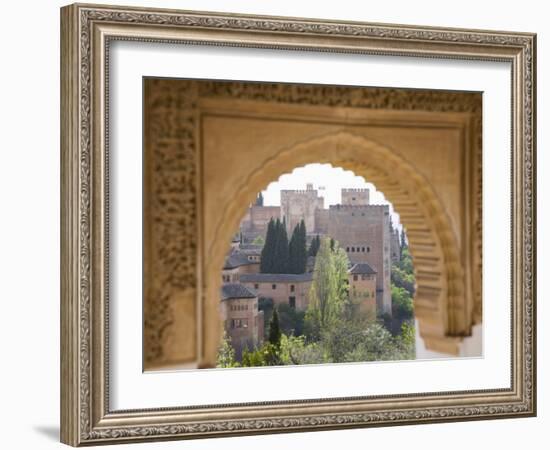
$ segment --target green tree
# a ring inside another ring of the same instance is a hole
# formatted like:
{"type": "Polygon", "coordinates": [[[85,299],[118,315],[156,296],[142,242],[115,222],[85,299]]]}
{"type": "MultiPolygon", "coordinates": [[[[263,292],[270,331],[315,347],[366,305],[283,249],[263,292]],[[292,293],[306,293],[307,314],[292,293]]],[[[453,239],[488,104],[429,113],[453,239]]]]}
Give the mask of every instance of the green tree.
{"type": "Polygon", "coordinates": [[[264,245],[261,252],[260,267],[260,273],[273,273],[274,265],[274,256],[276,241],[276,226],[272,217],[268,224],[265,241],[264,245]]]}
{"type": "Polygon", "coordinates": [[[305,316],[305,312],[292,307],[289,305],[284,303],[277,306],[279,326],[283,334],[290,335],[299,336],[303,334],[305,316]]]}
{"type": "Polygon", "coordinates": [[[413,303],[412,298],[409,292],[405,289],[401,287],[398,287],[392,284],[391,286],[392,306],[392,312],[395,318],[399,320],[410,319],[413,317],[413,303]]]}
{"type": "Polygon", "coordinates": [[[317,235],[312,239],[308,252],[308,256],[312,256],[314,257],[316,256],[320,246],[320,239],[319,235],[317,235]]]}
{"type": "Polygon", "coordinates": [[[277,312],[277,308],[274,308],[270,323],[269,330],[269,335],[268,339],[269,343],[276,347],[280,347],[281,332],[279,324],[279,317],[277,312]]]}
{"type": "Polygon", "coordinates": [[[273,263],[271,273],[288,273],[289,263],[289,246],[285,223],[277,219],[275,223],[275,238],[273,256],[273,263]]]}
{"type": "Polygon", "coordinates": [[[415,278],[413,273],[408,273],[401,268],[399,264],[393,264],[391,271],[391,283],[396,286],[407,290],[411,297],[414,296],[415,290],[415,278]]]}
{"type": "Polygon", "coordinates": [[[298,260],[298,264],[299,272],[297,273],[305,273],[307,264],[307,233],[306,226],[304,220],[301,220],[299,230],[298,260]]]}
{"type": "Polygon", "coordinates": [[[252,242],[252,244],[256,245],[260,246],[259,245],[263,246],[265,243],[265,239],[260,235],[258,235],[252,242]]]}
{"type": "Polygon", "coordinates": [[[274,308],[272,317],[270,322],[270,326],[267,346],[264,346],[265,353],[265,357],[266,365],[277,365],[281,364],[280,359],[281,330],[280,329],[277,308],[274,308]]]}
{"type": "Polygon", "coordinates": [[[274,303],[272,298],[263,297],[259,297],[258,302],[258,310],[263,311],[264,319],[264,336],[267,340],[268,336],[269,328],[268,324],[270,323],[272,314],[273,313],[274,303]]]}
{"type": "Polygon", "coordinates": [[[347,255],[338,245],[336,241],[325,238],[321,240],[320,248],[316,258],[313,279],[309,295],[310,299],[305,319],[308,335],[315,340],[319,339],[323,331],[329,330],[334,323],[340,319],[347,296],[348,285],[347,280],[347,270],[349,262],[347,255]],[[331,250],[331,240],[333,245],[331,250]]]}
{"type": "Polygon", "coordinates": [[[288,272],[294,274],[300,274],[306,271],[307,258],[306,243],[306,230],[304,221],[302,220],[294,229],[289,244],[289,259],[288,272]]]}
{"type": "Polygon", "coordinates": [[[221,344],[218,350],[217,359],[217,367],[224,368],[238,367],[238,364],[235,359],[235,351],[231,343],[231,338],[224,332],[221,344]]]}
{"type": "Polygon", "coordinates": [[[401,259],[398,263],[398,267],[406,273],[414,276],[414,271],[412,258],[409,251],[408,247],[406,247],[402,249],[402,254],[401,259]]]}

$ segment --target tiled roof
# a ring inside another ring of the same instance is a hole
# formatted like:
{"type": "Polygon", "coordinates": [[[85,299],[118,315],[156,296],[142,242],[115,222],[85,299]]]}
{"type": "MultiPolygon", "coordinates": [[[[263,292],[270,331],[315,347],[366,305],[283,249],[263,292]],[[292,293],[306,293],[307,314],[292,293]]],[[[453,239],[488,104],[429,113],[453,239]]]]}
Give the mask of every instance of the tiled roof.
{"type": "Polygon", "coordinates": [[[259,261],[250,261],[247,255],[242,253],[236,252],[230,255],[226,258],[225,263],[223,269],[231,269],[246,265],[255,264],[259,261]]]}
{"type": "Polygon", "coordinates": [[[255,244],[245,244],[243,243],[239,245],[239,250],[244,251],[256,251],[261,252],[263,245],[255,244]]]}
{"type": "Polygon", "coordinates": [[[258,296],[254,291],[239,283],[230,283],[228,284],[224,284],[221,289],[221,298],[222,300],[242,298],[254,298],[258,296]]]}
{"type": "Polygon", "coordinates": [[[356,263],[358,264],[354,264],[349,270],[349,273],[354,274],[375,274],[377,273],[369,264],[365,263],[356,263]]]}
{"type": "Polygon", "coordinates": [[[239,277],[241,282],[258,283],[264,282],[268,283],[285,282],[295,282],[295,283],[312,281],[313,277],[313,273],[293,274],[277,274],[257,273],[255,274],[243,274],[239,277]]]}

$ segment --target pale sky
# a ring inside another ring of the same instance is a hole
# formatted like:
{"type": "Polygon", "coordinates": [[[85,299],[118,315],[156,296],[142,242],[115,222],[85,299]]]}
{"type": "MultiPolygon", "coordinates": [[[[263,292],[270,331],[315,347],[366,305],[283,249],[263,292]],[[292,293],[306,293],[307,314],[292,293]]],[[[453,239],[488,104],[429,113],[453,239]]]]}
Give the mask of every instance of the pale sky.
{"type": "Polygon", "coordinates": [[[280,191],[287,189],[296,189],[305,190],[307,183],[312,183],[314,189],[319,190],[318,194],[325,199],[324,204],[325,208],[341,202],[341,197],[340,192],[342,188],[366,188],[370,190],[370,204],[385,204],[389,205],[393,224],[401,230],[399,215],[393,210],[393,206],[390,202],[386,200],[382,192],[376,190],[376,188],[373,184],[366,181],[363,177],[355,175],[352,171],[348,171],[336,166],[336,168],[329,164],[321,164],[315,163],[294,169],[291,173],[283,174],[277,181],[270,183],[266,189],[262,191],[264,198],[264,206],[280,206],[280,191]]]}

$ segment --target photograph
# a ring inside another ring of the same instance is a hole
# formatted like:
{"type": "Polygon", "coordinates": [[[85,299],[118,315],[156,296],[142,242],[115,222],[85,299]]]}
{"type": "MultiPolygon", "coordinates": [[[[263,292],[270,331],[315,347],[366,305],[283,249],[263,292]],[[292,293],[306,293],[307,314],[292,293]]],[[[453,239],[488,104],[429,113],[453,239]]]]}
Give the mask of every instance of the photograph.
{"type": "Polygon", "coordinates": [[[232,368],[483,357],[483,332],[481,284],[481,171],[481,93],[473,92],[181,79],[147,78],[143,79],[144,168],[143,251],[144,285],[144,370],[232,368]],[[203,293],[193,282],[199,277],[205,281],[203,293]],[[451,259],[457,258],[458,267],[452,268],[451,259]]]}
{"type": "Polygon", "coordinates": [[[537,37],[525,20],[516,26],[489,13],[450,16],[400,15],[310,11],[293,4],[295,14],[273,15],[267,7],[231,12],[165,9],[143,3],[139,7],[77,4],[60,7],[59,28],[59,176],[59,341],[60,441],[73,446],[241,436],[258,445],[272,434],[368,428],[383,446],[386,427],[434,424],[463,428],[457,422],[485,421],[490,436],[500,435],[493,419],[531,418],[537,415],[537,289],[536,136],[537,37]]]}
{"type": "Polygon", "coordinates": [[[216,367],[243,367],[273,365],[335,363],[405,359],[415,359],[413,301],[415,285],[413,262],[407,245],[406,234],[396,214],[390,215],[391,204],[361,178],[348,171],[321,164],[309,164],[281,177],[258,194],[255,204],[250,205],[231,244],[231,249],[223,266],[220,305],[224,333],[216,367]]]}

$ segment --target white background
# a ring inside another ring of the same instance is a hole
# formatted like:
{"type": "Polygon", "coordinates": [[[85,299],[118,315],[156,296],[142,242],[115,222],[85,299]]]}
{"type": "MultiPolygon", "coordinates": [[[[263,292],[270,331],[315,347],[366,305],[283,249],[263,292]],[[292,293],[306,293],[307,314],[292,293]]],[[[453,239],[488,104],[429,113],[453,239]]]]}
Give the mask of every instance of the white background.
{"type": "Polygon", "coordinates": [[[505,63],[460,61],[317,53],[304,53],[206,46],[183,46],[119,41],[112,44],[110,52],[111,69],[110,144],[111,166],[110,224],[111,230],[110,325],[110,407],[117,410],[193,405],[376,395],[405,393],[506,388],[510,386],[510,174],[510,65],[505,63]],[[203,371],[190,370],[159,373],[142,373],[142,301],[141,280],[142,160],[142,100],[140,95],[143,75],[171,77],[246,79],[261,81],[281,81],[374,86],[451,89],[483,92],[484,172],[483,204],[484,262],[483,296],[484,300],[484,357],[443,360],[302,366],[298,367],[203,371]]]}
{"type": "MultiPolygon", "coordinates": [[[[2,347],[1,397],[3,426],[3,448],[56,448],[59,416],[59,85],[59,2],[29,2],[19,5],[3,6],[2,51],[1,146],[0,176],[2,207],[0,241],[2,321],[0,328],[2,347]]],[[[544,81],[550,76],[550,66],[547,59],[548,15],[543,9],[543,2],[525,1],[520,3],[465,1],[459,3],[399,1],[368,3],[345,1],[319,3],[288,1],[267,2],[249,1],[136,1],[134,5],[230,11],[266,14],[479,28],[502,29],[538,32],[539,71],[538,76],[539,172],[539,280],[543,280],[548,267],[542,256],[549,248],[547,235],[549,212],[541,198],[550,188],[548,177],[542,176],[548,164],[547,141],[544,125],[549,119],[548,91],[544,81]]],[[[143,448],[172,448],[205,449],[223,446],[228,449],[267,448],[333,448],[343,444],[348,448],[363,448],[367,446],[462,449],[466,445],[504,449],[523,448],[545,448],[540,442],[548,429],[548,363],[545,344],[550,338],[547,327],[538,326],[539,354],[539,416],[535,418],[312,433],[149,444],[142,444],[143,448]]],[[[539,282],[539,317],[549,316],[550,309],[544,302],[548,289],[539,282]]]]}

